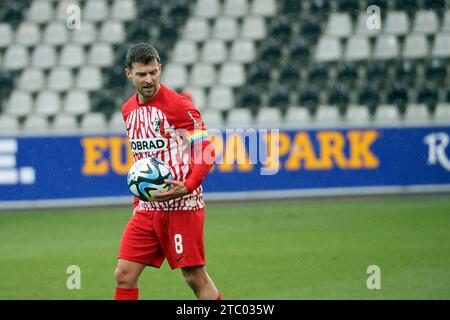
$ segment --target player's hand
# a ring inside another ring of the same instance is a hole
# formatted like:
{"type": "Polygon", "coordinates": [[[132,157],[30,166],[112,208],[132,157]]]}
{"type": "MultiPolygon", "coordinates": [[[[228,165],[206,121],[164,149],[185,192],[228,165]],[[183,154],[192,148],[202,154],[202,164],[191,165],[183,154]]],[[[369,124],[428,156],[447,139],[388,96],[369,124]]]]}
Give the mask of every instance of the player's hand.
{"type": "Polygon", "coordinates": [[[177,198],[184,196],[188,194],[188,191],[183,182],[179,181],[171,180],[165,180],[166,185],[167,184],[172,185],[172,188],[168,191],[160,193],[158,193],[154,195],[154,200],[152,201],[165,201],[177,198]]]}

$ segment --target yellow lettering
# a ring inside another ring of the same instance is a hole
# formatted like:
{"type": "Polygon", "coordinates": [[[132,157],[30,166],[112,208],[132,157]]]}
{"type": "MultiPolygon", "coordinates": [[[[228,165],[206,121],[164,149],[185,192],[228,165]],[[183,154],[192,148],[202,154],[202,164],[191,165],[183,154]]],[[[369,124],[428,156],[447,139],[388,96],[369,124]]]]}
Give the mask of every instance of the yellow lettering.
{"type": "Polygon", "coordinates": [[[219,170],[225,172],[229,172],[233,171],[234,166],[237,161],[237,170],[247,172],[252,170],[253,166],[250,162],[244,143],[241,136],[235,134],[230,136],[229,136],[225,143],[225,148],[222,163],[219,164],[219,170]]]}
{"type": "Polygon", "coordinates": [[[267,163],[265,163],[264,168],[268,170],[278,170],[280,167],[280,157],[285,156],[289,152],[290,148],[290,138],[288,134],[284,132],[280,132],[276,134],[268,133],[265,137],[267,148],[267,163]]]}
{"type": "Polygon", "coordinates": [[[133,155],[130,147],[127,138],[115,137],[109,138],[110,148],[111,168],[115,173],[120,175],[127,174],[129,169],[133,163],[133,155]],[[124,152],[126,152],[126,158],[125,162],[122,161],[124,152]]]}
{"type": "Polygon", "coordinates": [[[307,132],[298,132],[295,137],[290,156],[287,160],[285,166],[287,170],[296,170],[300,169],[302,160],[304,161],[304,165],[305,169],[321,169],[320,164],[318,161],[315,153],[309,136],[307,132]]]}
{"type": "Polygon", "coordinates": [[[81,142],[83,146],[84,150],[84,164],[82,170],[83,174],[88,175],[103,175],[107,173],[109,168],[108,161],[104,158],[103,153],[108,147],[108,143],[107,139],[103,138],[95,137],[86,137],[88,138],[83,138],[81,142]]]}
{"type": "Polygon", "coordinates": [[[338,167],[342,168],[346,168],[347,162],[344,153],[345,140],[343,136],[340,132],[336,131],[324,131],[317,133],[317,138],[320,144],[321,155],[320,162],[321,169],[332,169],[334,165],[332,159],[334,159],[338,167]]]}
{"type": "Polygon", "coordinates": [[[379,165],[379,159],[371,152],[370,148],[377,138],[378,138],[379,134],[376,130],[367,130],[365,131],[349,131],[347,134],[350,144],[350,158],[348,162],[348,167],[353,169],[362,168],[377,168],[379,165]]]}

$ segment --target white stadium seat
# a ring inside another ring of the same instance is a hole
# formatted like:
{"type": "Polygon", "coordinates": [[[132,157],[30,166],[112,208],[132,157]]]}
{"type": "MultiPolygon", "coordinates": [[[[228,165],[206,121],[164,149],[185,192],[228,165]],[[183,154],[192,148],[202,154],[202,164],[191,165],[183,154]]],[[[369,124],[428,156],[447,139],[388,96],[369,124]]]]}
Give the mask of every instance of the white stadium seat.
{"type": "Polygon", "coordinates": [[[230,60],[233,61],[245,63],[250,63],[254,60],[256,56],[256,52],[255,45],[253,41],[248,39],[241,39],[233,42],[231,49],[230,56],[230,60]]]}
{"type": "Polygon", "coordinates": [[[49,129],[49,125],[47,117],[43,115],[36,114],[32,114],[28,116],[27,116],[22,126],[22,131],[27,132],[40,132],[44,133],[48,131],[49,129]]]}
{"type": "Polygon", "coordinates": [[[198,63],[193,66],[190,76],[189,83],[190,85],[198,87],[210,87],[215,84],[216,80],[216,72],[213,65],[205,63],[198,63]]]}
{"type": "Polygon", "coordinates": [[[400,116],[398,110],[398,108],[394,105],[379,105],[375,111],[374,120],[378,125],[393,124],[398,124],[399,122],[400,116]]]}
{"type": "Polygon", "coordinates": [[[219,0],[198,0],[196,3],[194,10],[194,16],[202,17],[207,18],[212,18],[217,17],[220,13],[221,10],[221,6],[219,0]]]}
{"type": "Polygon", "coordinates": [[[100,28],[99,33],[99,41],[102,42],[110,44],[120,44],[124,42],[126,37],[123,23],[120,21],[108,20],[104,22],[100,28]]]}
{"type": "Polygon", "coordinates": [[[206,42],[202,50],[201,55],[201,61],[203,62],[217,64],[221,63],[227,60],[228,55],[225,43],[221,40],[211,40],[206,42]]]}
{"type": "Polygon", "coordinates": [[[92,112],[84,115],[81,121],[80,126],[81,129],[86,132],[103,131],[104,131],[107,126],[107,122],[104,114],[99,112],[92,112]]]}
{"type": "Polygon", "coordinates": [[[345,122],[350,125],[367,125],[370,121],[370,115],[369,111],[367,107],[363,105],[352,105],[348,107],[348,108],[345,115],[345,122]]]}
{"type": "Polygon", "coordinates": [[[186,26],[184,30],[183,37],[184,39],[196,42],[202,42],[208,39],[210,35],[210,29],[209,24],[206,18],[192,17],[187,20],[186,26]]]}
{"type": "Polygon", "coordinates": [[[35,103],[35,111],[37,114],[50,115],[54,115],[58,114],[61,110],[61,100],[60,96],[57,92],[49,91],[43,91],[38,94],[35,103]]]}
{"type": "Polygon", "coordinates": [[[297,127],[301,126],[310,125],[311,123],[311,117],[308,110],[305,108],[296,106],[292,106],[287,109],[284,119],[284,123],[286,126],[293,127],[297,127]]]}
{"type": "Polygon", "coordinates": [[[17,116],[23,116],[31,113],[33,109],[33,102],[32,97],[30,93],[18,90],[14,90],[11,94],[6,105],[5,113],[17,116]]]}
{"type": "Polygon", "coordinates": [[[99,90],[102,86],[102,77],[100,69],[98,67],[90,66],[86,66],[81,68],[76,78],[76,88],[84,90],[91,91],[99,90]]]}
{"type": "Polygon", "coordinates": [[[173,55],[172,62],[184,64],[192,64],[198,61],[198,51],[197,46],[194,41],[186,40],[179,40],[181,41],[177,41],[173,50],[173,55]]]}
{"type": "Polygon", "coordinates": [[[376,39],[374,50],[374,58],[376,59],[385,60],[394,59],[399,57],[399,46],[398,41],[396,36],[388,35],[379,35],[376,39]]]}
{"type": "Polygon", "coordinates": [[[54,15],[53,5],[54,4],[49,1],[33,0],[28,11],[26,16],[28,21],[31,21],[37,23],[46,23],[53,19],[54,15]]]}
{"type": "Polygon", "coordinates": [[[231,17],[219,17],[215,22],[212,33],[212,38],[226,41],[230,41],[235,39],[238,35],[239,28],[235,19],[231,17]]]}
{"type": "Polygon", "coordinates": [[[23,46],[19,45],[10,45],[6,50],[3,60],[3,66],[5,70],[17,71],[23,69],[28,65],[29,61],[29,57],[27,49],[23,46]]]}
{"type": "Polygon", "coordinates": [[[411,104],[407,106],[404,117],[404,122],[408,124],[421,123],[421,124],[426,123],[430,120],[427,106],[423,104],[411,104]]]}
{"type": "Polygon", "coordinates": [[[414,34],[409,34],[406,38],[403,50],[403,57],[406,58],[416,59],[423,58],[427,57],[429,52],[427,40],[424,34],[420,34],[412,33],[414,34]]]}
{"type": "Polygon", "coordinates": [[[62,113],[58,113],[55,117],[53,121],[50,126],[50,129],[55,132],[62,132],[66,133],[69,131],[75,131],[78,127],[76,117],[75,115],[62,113]]]}
{"type": "Polygon", "coordinates": [[[36,92],[42,90],[45,86],[45,77],[43,72],[41,69],[33,68],[27,69],[29,68],[25,69],[24,70],[19,78],[18,83],[18,88],[21,90],[31,92],[36,92]]]}
{"type": "Polygon", "coordinates": [[[245,84],[245,71],[243,66],[241,63],[233,62],[225,63],[221,66],[219,73],[218,81],[219,85],[221,85],[233,87],[237,87],[241,86],[245,84]]]}
{"type": "Polygon", "coordinates": [[[224,6],[223,9],[223,13],[225,16],[229,16],[238,18],[247,16],[249,9],[248,0],[225,0],[224,6]]]}
{"type": "Polygon", "coordinates": [[[241,36],[243,39],[260,40],[264,39],[265,38],[267,34],[266,25],[263,17],[255,16],[249,16],[244,18],[241,30],[241,36]]]}
{"type": "Polygon", "coordinates": [[[335,106],[332,106],[322,105],[318,107],[314,120],[316,124],[325,125],[335,125],[340,122],[340,117],[338,108],[335,106]]]}
{"type": "Polygon", "coordinates": [[[99,22],[106,20],[109,16],[109,8],[108,4],[106,0],[97,0],[93,1],[86,1],[86,3],[83,9],[82,18],[88,21],[99,22]]]}
{"type": "Polygon", "coordinates": [[[435,123],[440,124],[450,125],[450,104],[446,104],[442,103],[443,104],[438,104],[434,113],[433,119],[435,123]]]}
{"type": "Polygon", "coordinates": [[[202,118],[205,125],[208,130],[211,129],[219,129],[223,127],[224,125],[223,119],[220,112],[220,111],[217,110],[207,109],[202,112],[202,118]]]}
{"type": "Polygon", "coordinates": [[[231,88],[223,86],[216,86],[211,89],[209,93],[207,102],[208,106],[208,109],[223,110],[228,110],[234,108],[234,96],[231,88]]]}
{"type": "Polygon", "coordinates": [[[58,67],[51,69],[51,70],[47,80],[47,88],[54,91],[61,92],[70,90],[73,88],[74,82],[73,75],[70,69],[63,67],[58,67]]]}
{"type": "Polygon", "coordinates": [[[161,82],[167,86],[173,89],[182,88],[187,85],[187,72],[185,66],[181,64],[169,63],[163,70],[161,78],[161,82]]]}
{"type": "Polygon", "coordinates": [[[385,33],[394,35],[399,36],[405,35],[409,32],[410,26],[409,19],[407,13],[403,11],[389,11],[387,14],[385,25],[385,33]]]}
{"type": "Polygon", "coordinates": [[[327,62],[340,60],[342,57],[342,50],[341,45],[338,38],[325,36],[320,38],[317,46],[317,50],[315,56],[315,60],[320,61],[327,62]]]}
{"type": "Polygon", "coordinates": [[[61,51],[60,56],[60,62],[59,64],[64,67],[71,68],[78,68],[84,65],[85,65],[86,61],[85,53],[83,48],[82,45],[70,43],[65,45],[64,45],[61,51]]]}
{"type": "Polygon", "coordinates": [[[69,36],[67,26],[62,22],[58,22],[52,21],[54,22],[51,22],[45,27],[43,39],[44,43],[54,45],[56,46],[65,44],[69,40],[69,36]]]}
{"type": "Polygon", "coordinates": [[[438,30],[439,25],[439,21],[437,17],[436,12],[432,10],[420,10],[416,12],[416,14],[413,27],[413,32],[428,34],[433,34],[437,32],[438,30]]]}
{"type": "Polygon", "coordinates": [[[57,54],[55,49],[54,46],[44,44],[43,44],[36,46],[32,54],[31,62],[31,66],[36,68],[47,69],[51,68],[55,66],[57,62],[57,54]]]}
{"type": "Polygon", "coordinates": [[[280,110],[277,108],[261,108],[258,112],[255,119],[255,125],[259,128],[279,128],[281,123],[282,123],[282,118],[280,110]]]}
{"type": "Polygon", "coordinates": [[[366,60],[370,58],[371,54],[371,49],[369,41],[366,36],[361,36],[355,35],[357,36],[351,36],[348,40],[344,55],[346,60],[351,61],[357,61],[366,60]]]}
{"type": "Polygon", "coordinates": [[[440,33],[435,36],[435,38],[432,50],[432,56],[439,57],[447,58],[450,57],[450,33],[440,33]]]}
{"type": "Polygon", "coordinates": [[[252,15],[257,15],[267,17],[273,16],[276,14],[277,10],[277,5],[275,0],[260,0],[256,1],[252,1],[251,3],[250,12],[252,15]]]}
{"type": "Polygon", "coordinates": [[[68,114],[77,115],[84,114],[90,111],[91,107],[90,106],[90,99],[88,94],[86,91],[78,90],[70,90],[67,94],[63,102],[63,112],[68,114]]]}
{"type": "Polygon", "coordinates": [[[332,13],[329,17],[326,27],[326,35],[333,37],[346,38],[352,34],[352,24],[350,15],[346,13],[332,13]]]}
{"type": "Polygon", "coordinates": [[[251,114],[250,110],[246,109],[242,109],[234,108],[229,111],[227,118],[226,124],[227,128],[234,128],[238,129],[242,128],[243,129],[252,127],[254,122],[251,114]]]}
{"type": "Polygon", "coordinates": [[[11,24],[4,23],[0,23],[0,48],[4,48],[12,44],[13,40],[13,31],[10,25],[11,24]]]}
{"type": "Polygon", "coordinates": [[[5,113],[1,114],[0,115],[0,133],[5,134],[13,134],[20,130],[19,120],[18,120],[17,116],[9,114],[3,114],[5,113]]]}
{"type": "Polygon", "coordinates": [[[36,23],[30,22],[22,22],[19,26],[16,32],[15,39],[16,37],[16,43],[19,45],[23,45],[28,47],[35,46],[40,43],[41,39],[41,33],[39,27],[36,23]]]}
{"type": "Polygon", "coordinates": [[[100,67],[108,67],[114,64],[114,53],[111,45],[107,43],[96,43],[91,46],[89,51],[87,60],[90,65],[100,67]]]}
{"type": "Polygon", "coordinates": [[[83,23],[82,28],[78,29],[71,30],[71,38],[72,42],[81,44],[82,45],[87,45],[98,42],[97,41],[97,29],[94,24],[94,23],[87,21],[83,21],[83,23]]]}
{"type": "Polygon", "coordinates": [[[114,1],[111,8],[111,18],[114,20],[126,21],[130,21],[136,18],[137,14],[137,12],[135,0],[114,0],[114,1]]]}

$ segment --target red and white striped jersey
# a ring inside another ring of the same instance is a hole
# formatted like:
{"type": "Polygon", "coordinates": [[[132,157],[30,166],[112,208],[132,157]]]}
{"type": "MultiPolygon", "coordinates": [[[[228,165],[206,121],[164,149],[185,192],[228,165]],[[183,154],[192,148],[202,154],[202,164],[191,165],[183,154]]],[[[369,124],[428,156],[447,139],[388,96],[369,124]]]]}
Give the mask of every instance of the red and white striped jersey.
{"type": "MultiPolygon", "coordinates": [[[[190,169],[190,157],[192,137],[206,135],[206,130],[199,112],[189,99],[162,85],[152,101],[140,103],[136,94],[123,104],[122,111],[131,148],[133,153],[134,161],[151,156],[158,158],[169,166],[174,180],[185,181],[190,169]],[[180,131],[184,131],[187,134],[180,134],[180,131]]],[[[163,210],[197,210],[203,208],[204,204],[201,185],[189,194],[179,198],[161,202],[146,202],[135,197],[134,208],[140,211],[163,210]]]]}

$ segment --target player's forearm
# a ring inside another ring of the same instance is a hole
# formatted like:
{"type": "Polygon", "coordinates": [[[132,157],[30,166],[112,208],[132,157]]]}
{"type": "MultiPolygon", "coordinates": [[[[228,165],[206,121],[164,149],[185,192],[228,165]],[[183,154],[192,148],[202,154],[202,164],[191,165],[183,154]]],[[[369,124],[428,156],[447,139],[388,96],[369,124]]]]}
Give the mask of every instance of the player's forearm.
{"type": "Polygon", "coordinates": [[[189,193],[193,192],[197,188],[200,186],[205,179],[214,164],[215,156],[215,152],[213,147],[209,141],[204,141],[198,146],[192,148],[191,161],[192,159],[191,169],[184,183],[189,193]]]}

